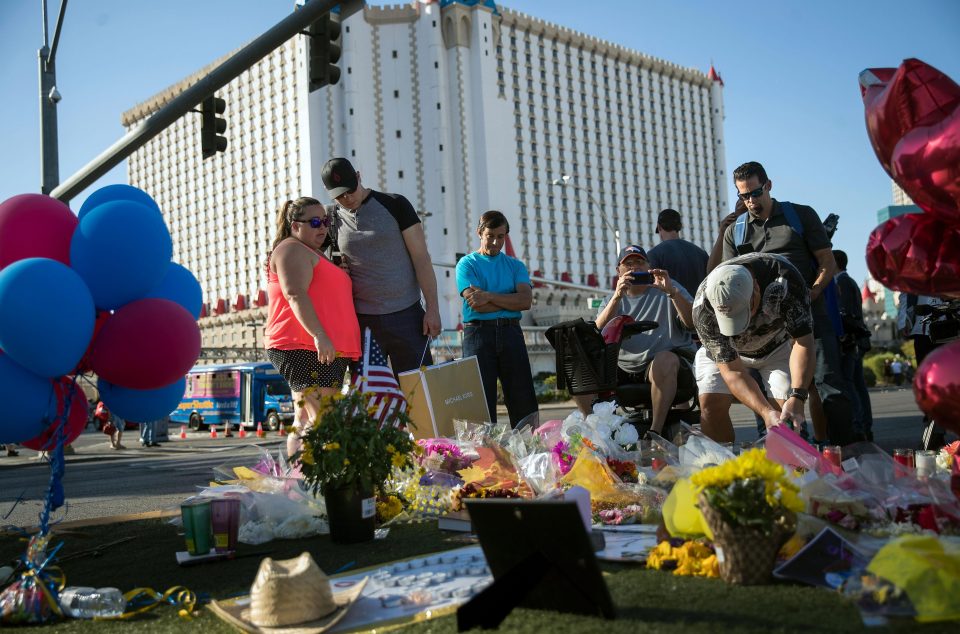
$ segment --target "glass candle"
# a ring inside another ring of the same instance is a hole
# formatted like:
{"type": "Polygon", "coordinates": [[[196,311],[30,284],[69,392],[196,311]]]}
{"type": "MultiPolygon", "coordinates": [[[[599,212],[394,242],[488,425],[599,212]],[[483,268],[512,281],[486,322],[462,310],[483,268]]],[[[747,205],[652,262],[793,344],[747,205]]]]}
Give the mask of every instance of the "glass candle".
{"type": "Polygon", "coordinates": [[[825,445],[822,451],[822,455],[824,459],[837,467],[841,467],[841,447],[838,445],[825,445]]]}
{"type": "Polygon", "coordinates": [[[914,475],[915,463],[915,455],[913,449],[905,448],[899,448],[893,450],[893,456],[895,463],[894,475],[898,478],[910,476],[914,475]]]}
{"type": "Polygon", "coordinates": [[[916,473],[918,477],[929,477],[934,475],[936,470],[936,462],[937,452],[932,450],[920,450],[915,452],[915,461],[916,473]]]}

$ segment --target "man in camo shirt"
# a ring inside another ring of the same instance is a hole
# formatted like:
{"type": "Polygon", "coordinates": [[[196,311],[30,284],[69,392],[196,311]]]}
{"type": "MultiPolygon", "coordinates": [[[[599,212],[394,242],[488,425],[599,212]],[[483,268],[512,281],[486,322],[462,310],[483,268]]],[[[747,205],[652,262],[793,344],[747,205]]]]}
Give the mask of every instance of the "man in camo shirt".
{"type": "Polygon", "coordinates": [[[703,346],[697,353],[695,367],[702,416],[701,421],[703,432],[717,442],[733,442],[734,433],[728,410],[735,398],[761,416],[768,428],[787,420],[798,426],[803,424],[807,387],[812,379],[816,358],[809,294],[804,279],[797,269],[781,255],[752,253],[728,261],[712,271],[698,289],[693,307],[694,323],[703,346]],[[751,368],[759,371],[779,409],[764,397],[750,373],[751,368]]]}

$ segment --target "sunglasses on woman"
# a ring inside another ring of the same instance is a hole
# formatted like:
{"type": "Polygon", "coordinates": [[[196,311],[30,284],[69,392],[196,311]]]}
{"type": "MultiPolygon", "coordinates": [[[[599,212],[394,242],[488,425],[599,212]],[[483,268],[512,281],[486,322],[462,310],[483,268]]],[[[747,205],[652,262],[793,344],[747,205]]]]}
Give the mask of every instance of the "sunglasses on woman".
{"type": "Polygon", "coordinates": [[[311,228],[316,229],[321,227],[330,227],[333,221],[332,217],[328,215],[322,218],[315,216],[308,219],[297,219],[293,221],[308,224],[311,228]]]}

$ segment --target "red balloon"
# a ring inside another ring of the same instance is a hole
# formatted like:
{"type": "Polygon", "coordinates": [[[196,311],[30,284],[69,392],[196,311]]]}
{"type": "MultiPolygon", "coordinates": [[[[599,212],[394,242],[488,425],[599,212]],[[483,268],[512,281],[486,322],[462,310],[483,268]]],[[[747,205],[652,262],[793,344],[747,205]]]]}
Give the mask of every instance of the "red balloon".
{"type": "Polygon", "coordinates": [[[916,400],[921,410],[945,429],[960,434],[960,417],[956,416],[960,409],[960,340],[940,347],[928,354],[924,361],[917,370],[913,386],[916,400]]]}
{"type": "Polygon", "coordinates": [[[936,124],[916,127],[905,135],[894,148],[892,166],[893,177],[915,203],[927,212],[938,216],[947,222],[956,223],[960,220],[960,105],[936,124]]]}
{"type": "Polygon", "coordinates": [[[893,177],[893,151],[899,141],[909,132],[918,127],[934,125],[953,112],[960,104],[960,86],[941,72],[918,59],[911,58],[904,61],[897,70],[886,68],[864,70],[860,76],[861,90],[864,102],[866,122],[869,137],[879,160],[886,171],[893,177]]]}
{"type": "Polygon", "coordinates": [[[867,265],[873,277],[889,288],[916,294],[960,298],[960,225],[950,225],[931,215],[923,214],[906,214],[889,220],[875,229],[869,237],[866,252],[867,265]]]}
{"type": "Polygon", "coordinates": [[[92,368],[100,378],[110,383],[131,389],[148,390],[163,387],[185,376],[200,355],[201,338],[198,324],[186,309],[170,300],[155,298],[148,298],[131,302],[120,308],[107,320],[95,341],[90,359],[92,368]]]}
{"type": "MultiPolygon", "coordinates": [[[[61,416],[65,405],[65,397],[72,385],[73,394],[70,404],[70,408],[64,430],[64,445],[68,444],[74,441],[84,430],[88,419],[88,411],[87,398],[82,388],[67,377],[62,377],[53,385],[57,400],[56,416],[61,416]]],[[[25,447],[38,451],[51,450],[55,447],[56,439],[55,434],[57,426],[51,423],[39,437],[20,443],[25,447]]]]}
{"type": "Polygon", "coordinates": [[[72,236],[78,224],[78,219],[66,205],[58,200],[41,194],[21,194],[8,199],[0,205],[0,269],[11,263],[25,258],[40,257],[56,260],[68,266],[70,265],[70,244],[72,236]]]}
{"type": "Polygon", "coordinates": [[[106,322],[112,315],[111,311],[103,310],[97,312],[92,336],[87,349],[74,371],[70,373],[76,375],[88,373],[92,371],[91,358],[96,340],[99,333],[102,329],[106,322]]]}

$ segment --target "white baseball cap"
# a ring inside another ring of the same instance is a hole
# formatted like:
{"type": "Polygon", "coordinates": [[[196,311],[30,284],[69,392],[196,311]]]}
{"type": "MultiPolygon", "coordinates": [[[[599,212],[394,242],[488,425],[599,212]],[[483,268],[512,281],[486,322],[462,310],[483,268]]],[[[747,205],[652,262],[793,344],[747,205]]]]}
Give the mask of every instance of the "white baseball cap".
{"type": "Polygon", "coordinates": [[[746,267],[741,265],[721,265],[712,271],[707,278],[705,294],[714,310],[721,334],[728,336],[734,336],[743,333],[750,321],[754,282],[752,275],[746,267]]]}

